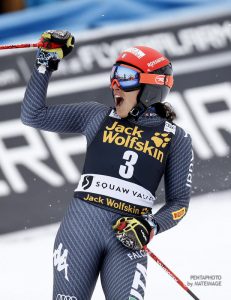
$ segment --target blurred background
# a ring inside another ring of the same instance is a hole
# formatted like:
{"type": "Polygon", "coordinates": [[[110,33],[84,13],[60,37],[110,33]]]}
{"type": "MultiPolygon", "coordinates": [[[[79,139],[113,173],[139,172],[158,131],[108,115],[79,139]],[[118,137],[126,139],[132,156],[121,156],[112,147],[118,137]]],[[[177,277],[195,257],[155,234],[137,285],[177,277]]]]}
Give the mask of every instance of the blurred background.
{"type": "MultiPolygon", "coordinates": [[[[229,299],[231,295],[231,289],[229,283],[231,279],[230,258],[231,243],[229,230],[231,223],[230,215],[231,201],[231,0],[225,0],[172,0],[119,0],[115,2],[107,0],[39,0],[0,0],[0,45],[37,42],[42,32],[49,29],[66,29],[73,33],[76,39],[76,46],[73,52],[60,63],[59,70],[53,74],[48,91],[47,100],[49,104],[64,103],[74,103],[82,101],[97,101],[112,105],[112,98],[109,86],[109,76],[111,67],[119,52],[125,48],[135,45],[148,45],[162,52],[172,61],[175,78],[175,84],[167,100],[173,105],[177,114],[176,122],[192,135],[195,158],[192,197],[189,213],[178,226],[156,237],[149,247],[197,294],[200,299],[229,299]],[[204,284],[200,278],[196,281],[194,276],[210,276],[204,284]]],[[[52,289],[52,248],[56,232],[79,179],[85,156],[86,142],[84,137],[75,135],[64,135],[39,131],[22,125],[20,121],[20,105],[35,61],[36,49],[18,49],[16,50],[0,50],[0,283],[0,298],[5,300],[22,299],[26,300],[51,299],[52,289]]],[[[146,299],[191,299],[189,295],[176,284],[154,261],[149,261],[146,299]]],[[[158,191],[157,205],[153,208],[154,213],[164,202],[163,182],[158,191]]],[[[93,300],[104,299],[100,285],[98,282],[93,300]]]]}

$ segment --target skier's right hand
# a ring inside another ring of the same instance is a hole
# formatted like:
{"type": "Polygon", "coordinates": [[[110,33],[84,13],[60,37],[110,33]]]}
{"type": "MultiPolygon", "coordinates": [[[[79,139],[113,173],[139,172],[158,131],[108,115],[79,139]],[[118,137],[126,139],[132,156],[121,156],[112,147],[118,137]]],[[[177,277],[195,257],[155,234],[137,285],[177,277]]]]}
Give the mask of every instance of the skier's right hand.
{"type": "Polygon", "coordinates": [[[41,45],[37,57],[36,61],[36,65],[40,73],[45,73],[47,69],[50,71],[54,71],[58,69],[58,65],[61,59],[68,55],[73,49],[75,40],[73,35],[70,32],[62,30],[50,30],[43,33],[39,42],[41,45]]]}
{"type": "Polygon", "coordinates": [[[115,225],[114,223],[112,227],[116,233],[116,237],[124,246],[133,250],[140,250],[146,245],[147,245],[154,235],[154,231],[152,226],[142,217],[120,217],[120,218],[116,220],[115,225]]]}
{"type": "Polygon", "coordinates": [[[67,55],[73,50],[75,41],[74,37],[70,32],[63,30],[48,30],[41,35],[41,38],[39,42],[43,44],[42,45],[41,50],[47,52],[52,53],[56,53],[59,59],[61,59],[67,55]]]}

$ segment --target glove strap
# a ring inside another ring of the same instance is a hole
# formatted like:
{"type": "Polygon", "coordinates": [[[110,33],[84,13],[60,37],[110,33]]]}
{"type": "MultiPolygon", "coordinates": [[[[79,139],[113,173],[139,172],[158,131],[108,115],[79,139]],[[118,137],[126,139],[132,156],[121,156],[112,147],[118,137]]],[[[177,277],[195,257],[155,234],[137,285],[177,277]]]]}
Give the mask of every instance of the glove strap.
{"type": "Polygon", "coordinates": [[[54,71],[58,69],[58,65],[60,61],[57,54],[54,52],[47,52],[40,50],[39,49],[38,55],[36,59],[36,66],[39,72],[40,73],[45,74],[46,70],[50,71],[54,71]]]}
{"type": "Polygon", "coordinates": [[[154,235],[156,235],[158,233],[159,227],[158,229],[158,224],[156,222],[154,218],[154,215],[152,214],[148,214],[143,216],[144,218],[149,224],[153,230],[154,231],[154,235]]]}

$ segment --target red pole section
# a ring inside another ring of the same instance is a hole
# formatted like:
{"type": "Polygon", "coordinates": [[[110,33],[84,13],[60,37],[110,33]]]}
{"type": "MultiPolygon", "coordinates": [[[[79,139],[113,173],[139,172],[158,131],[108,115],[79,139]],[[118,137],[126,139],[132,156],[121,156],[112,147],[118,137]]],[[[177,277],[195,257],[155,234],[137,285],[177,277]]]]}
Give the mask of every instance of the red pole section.
{"type": "Polygon", "coordinates": [[[184,290],[190,294],[193,299],[198,300],[200,299],[183,283],[168,267],[154,254],[154,253],[147,248],[147,246],[144,246],[143,248],[147,253],[148,255],[154,259],[157,263],[159,265],[177,282],[184,290]]]}
{"type": "Polygon", "coordinates": [[[42,45],[42,43],[25,43],[23,44],[4,45],[0,45],[0,50],[14,49],[19,48],[24,48],[37,47],[41,47],[42,45]]]}

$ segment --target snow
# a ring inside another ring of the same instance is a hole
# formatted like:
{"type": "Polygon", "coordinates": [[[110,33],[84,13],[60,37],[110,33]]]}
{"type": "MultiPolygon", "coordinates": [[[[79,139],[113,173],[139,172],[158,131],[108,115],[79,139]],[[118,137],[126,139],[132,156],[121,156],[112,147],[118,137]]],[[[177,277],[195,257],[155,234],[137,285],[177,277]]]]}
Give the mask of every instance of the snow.
{"type": "MultiPolygon", "coordinates": [[[[177,226],[166,232],[159,235],[150,243],[149,247],[186,285],[189,281],[193,286],[189,288],[195,293],[200,300],[231,299],[231,288],[230,284],[231,276],[231,247],[230,230],[231,220],[230,216],[231,206],[231,191],[224,191],[192,198],[188,214],[177,226]],[[221,280],[212,280],[212,282],[220,281],[221,286],[196,286],[195,282],[200,283],[202,279],[194,280],[199,275],[221,276],[221,280]]],[[[0,236],[0,299],[9,300],[47,300],[52,299],[52,255],[54,238],[59,224],[51,225],[0,236]]],[[[193,298],[175,282],[151,257],[149,261],[146,295],[145,300],[163,299],[184,300],[193,298]]],[[[92,300],[103,300],[104,298],[99,281],[98,282],[92,300]]]]}

